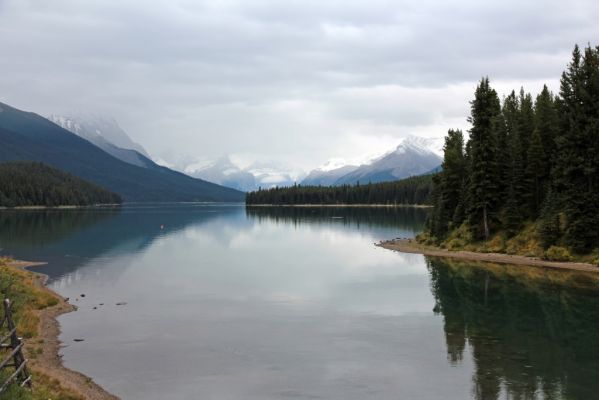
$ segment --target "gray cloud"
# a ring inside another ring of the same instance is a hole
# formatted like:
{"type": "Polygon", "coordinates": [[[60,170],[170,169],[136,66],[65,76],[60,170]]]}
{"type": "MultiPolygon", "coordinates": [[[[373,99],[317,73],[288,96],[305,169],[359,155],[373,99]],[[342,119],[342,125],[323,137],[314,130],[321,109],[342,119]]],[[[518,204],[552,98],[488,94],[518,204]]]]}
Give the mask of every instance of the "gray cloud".
{"type": "Polygon", "coordinates": [[[0,0],[0,100],[44,114],[83,109],[110,114],[117,118],[135,140],[144,144],[151,153],[208,156],[232,153],[285,160],[308,167],[331,156],[352,156],[377,148],[409,133],[438,136],[454,125],[466,126],[467,102],[481,75],[489,75],[496,86],[506,91],[521,84],[534,91],[546,80],[554,89],[574,43],[586,44],[599,36],[599,4],[593,1],[510,1],[494,2],[468,1],[240,1],[156,1],[0,0]]]}

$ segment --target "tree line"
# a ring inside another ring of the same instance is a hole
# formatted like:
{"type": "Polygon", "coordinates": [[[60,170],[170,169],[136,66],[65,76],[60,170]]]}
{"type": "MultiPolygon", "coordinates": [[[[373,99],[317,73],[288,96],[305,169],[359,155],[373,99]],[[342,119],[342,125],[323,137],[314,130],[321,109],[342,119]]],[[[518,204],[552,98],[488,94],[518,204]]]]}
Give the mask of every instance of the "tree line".
{"type": "Polygon", "coordinates": [[[296,185],[289,187],[262,189],[246,194],[246,204],[292,205],[297,204],[316,204],[320,205],[349,204],[416,205],[430,204],[433,182],[433,175],[423,175],[392,182],[375,183],[335,186],[308,186],[296,185]]]}
{"type": "Polygon", "coordinates": [[[13,162],[0,163],[0,207],[37,206],[44,206],[51,207],[68,205],[75,206],[83,206],[97,204],[114,204],[122,202],[121,197],[96,185],[57,169],[38,162],[19,161],[13,162]]]}
{"type": "Polygon", "coordinates": [[[534,98],[522,89],[517,93],[513,91],[501,101],[487,78],[483,78],[477,86],[471,106],[469,138],[466,143],[461,130],[449,130],[445,140],[442,170],[434,179],[434,189],[432,197],[434,208],[427,225],[428,233],[440,244],[451,231],[465,224],[475,240],[485,240],[500,230],[510,236],[517,234],[526,221],[537,221],[540,240],[545,248],[556,244],[566,246],[579,253],[586,253],[599,245],[599,47],[588,46],[582,50],[575,45],[571,61],[561,77],[559,94],[555,95],[546,87],[534,98]]]}

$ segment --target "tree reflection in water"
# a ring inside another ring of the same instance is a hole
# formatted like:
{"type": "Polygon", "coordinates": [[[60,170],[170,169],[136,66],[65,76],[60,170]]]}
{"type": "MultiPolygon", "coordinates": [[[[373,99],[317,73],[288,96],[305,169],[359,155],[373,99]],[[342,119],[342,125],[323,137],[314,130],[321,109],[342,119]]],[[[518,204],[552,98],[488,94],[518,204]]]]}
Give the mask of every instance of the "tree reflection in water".
{"type": "Polygon", "coordinates": [[[497,265],[489,264],[475,266],[471,264],[430,258],[427,262],[431,277],[431,288],[436,301],[435,311],[443,316],[449,363],[456,365],[462,361],[466,346],[470,347],[475,367],[473,379],[473,398],[480,400],[499,399],[590,399],[599,397],[599,274],[593,275],[574,272],[554,271],[531,267],[497,265]]]}

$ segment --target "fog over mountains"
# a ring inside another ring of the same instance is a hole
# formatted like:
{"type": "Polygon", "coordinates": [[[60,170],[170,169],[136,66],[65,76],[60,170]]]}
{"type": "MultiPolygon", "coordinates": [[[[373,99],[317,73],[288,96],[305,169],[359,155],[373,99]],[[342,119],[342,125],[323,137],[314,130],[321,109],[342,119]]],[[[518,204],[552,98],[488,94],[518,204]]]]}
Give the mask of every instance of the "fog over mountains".
{"type": "Polygon", "coordinates": [[[443,138],[426,138],[411,136],[399,139],[399,144],[394,148],[382,154],[365,154],[356,158],[331,158],[322,165],[306,173],[302,170],[286,164],[269,160],[260,160],[244,166],[236,162],[228,154],[215,159],[209,159],[202,157],[179,156],[169,160],[157,159],[150,160],[150,156],[141,145],[133,141],[114,119],[91,114],[73,114],[66,116],[51,115],[49,119],[64,128],[91,142],[113,156],[127,163],[148,168],[155,162],[159,165],[174,169],[196,178],[246,192],[264,188],[288,186],[298,183],[304,185],[335,185],[390,181],[430,172],[441,164],[443,138]]]}
{"type": "Polygon", "coordinates": [[[168,166],[191,176],[243,191],[250,191],[262,188],[289,186],[300,182],[305,175],[302,170],[282,163],[270,160],[256,161],[246,166],[235,163],[227,154],[215,160],[201,158],[193,159],[185,158],[172,163],[164,160],[156,160],[159,164],[168,166]]]}
{"type": "Polygon", "coordinates": [[[106,147],[110,148],[115,147],[126,149],[135,150],[146,157],[151,158],[144,147],[132,140],[124,130],[120,127],[118,123],[114,118],[90,113],[83,113],[79,112],[66,115],[50,115],[48,119],[65,129],[70,131],[102,148],[106,147]]]}
{"type": "Polygon", "coordinates": [[[443,143],[443,138],[425,138],[410,136],[401,139],[397,147],[383,154],[366,154],[360,157],[351,159],[333,158],[307,173],[287,165],[266,160],[253,163],[245,168],[238,165],[228,156],[223,156],[215,160],[202,159],[181,161],[175,164],[163,164],[192,176],[243,191],[249,191],[265,188],[288,186],[295,184],[322,186],[391,181],[428,173],[440,166],[443,143]]]}

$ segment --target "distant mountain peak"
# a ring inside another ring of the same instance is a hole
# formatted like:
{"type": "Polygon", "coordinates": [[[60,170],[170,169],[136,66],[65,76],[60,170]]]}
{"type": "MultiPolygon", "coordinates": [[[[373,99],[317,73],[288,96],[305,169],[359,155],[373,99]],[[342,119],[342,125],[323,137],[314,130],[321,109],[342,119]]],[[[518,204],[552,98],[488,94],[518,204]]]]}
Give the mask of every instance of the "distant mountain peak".
{"type": "Polygon", "coordinates": [[[403,138],[395,148],[383,154],[369,154],[350,161],[342,158],[333,158],[309,173],[301,183],[307,185],[330,185],[353,184],[357,182],[379,182],[399,179],[413,175],[427,173],[440,165],[444,138],[427,138],[411,135],[403,138]]]}
{"type": "Polygon", "coordinates": [[[424,153],[430,152],[442,157],[443,152],[444,138],[428,138],[409,135],[402,139],[402,140],[396,148],[395,151],[396,154],[402,154],[409,150],[424,153]]]}

